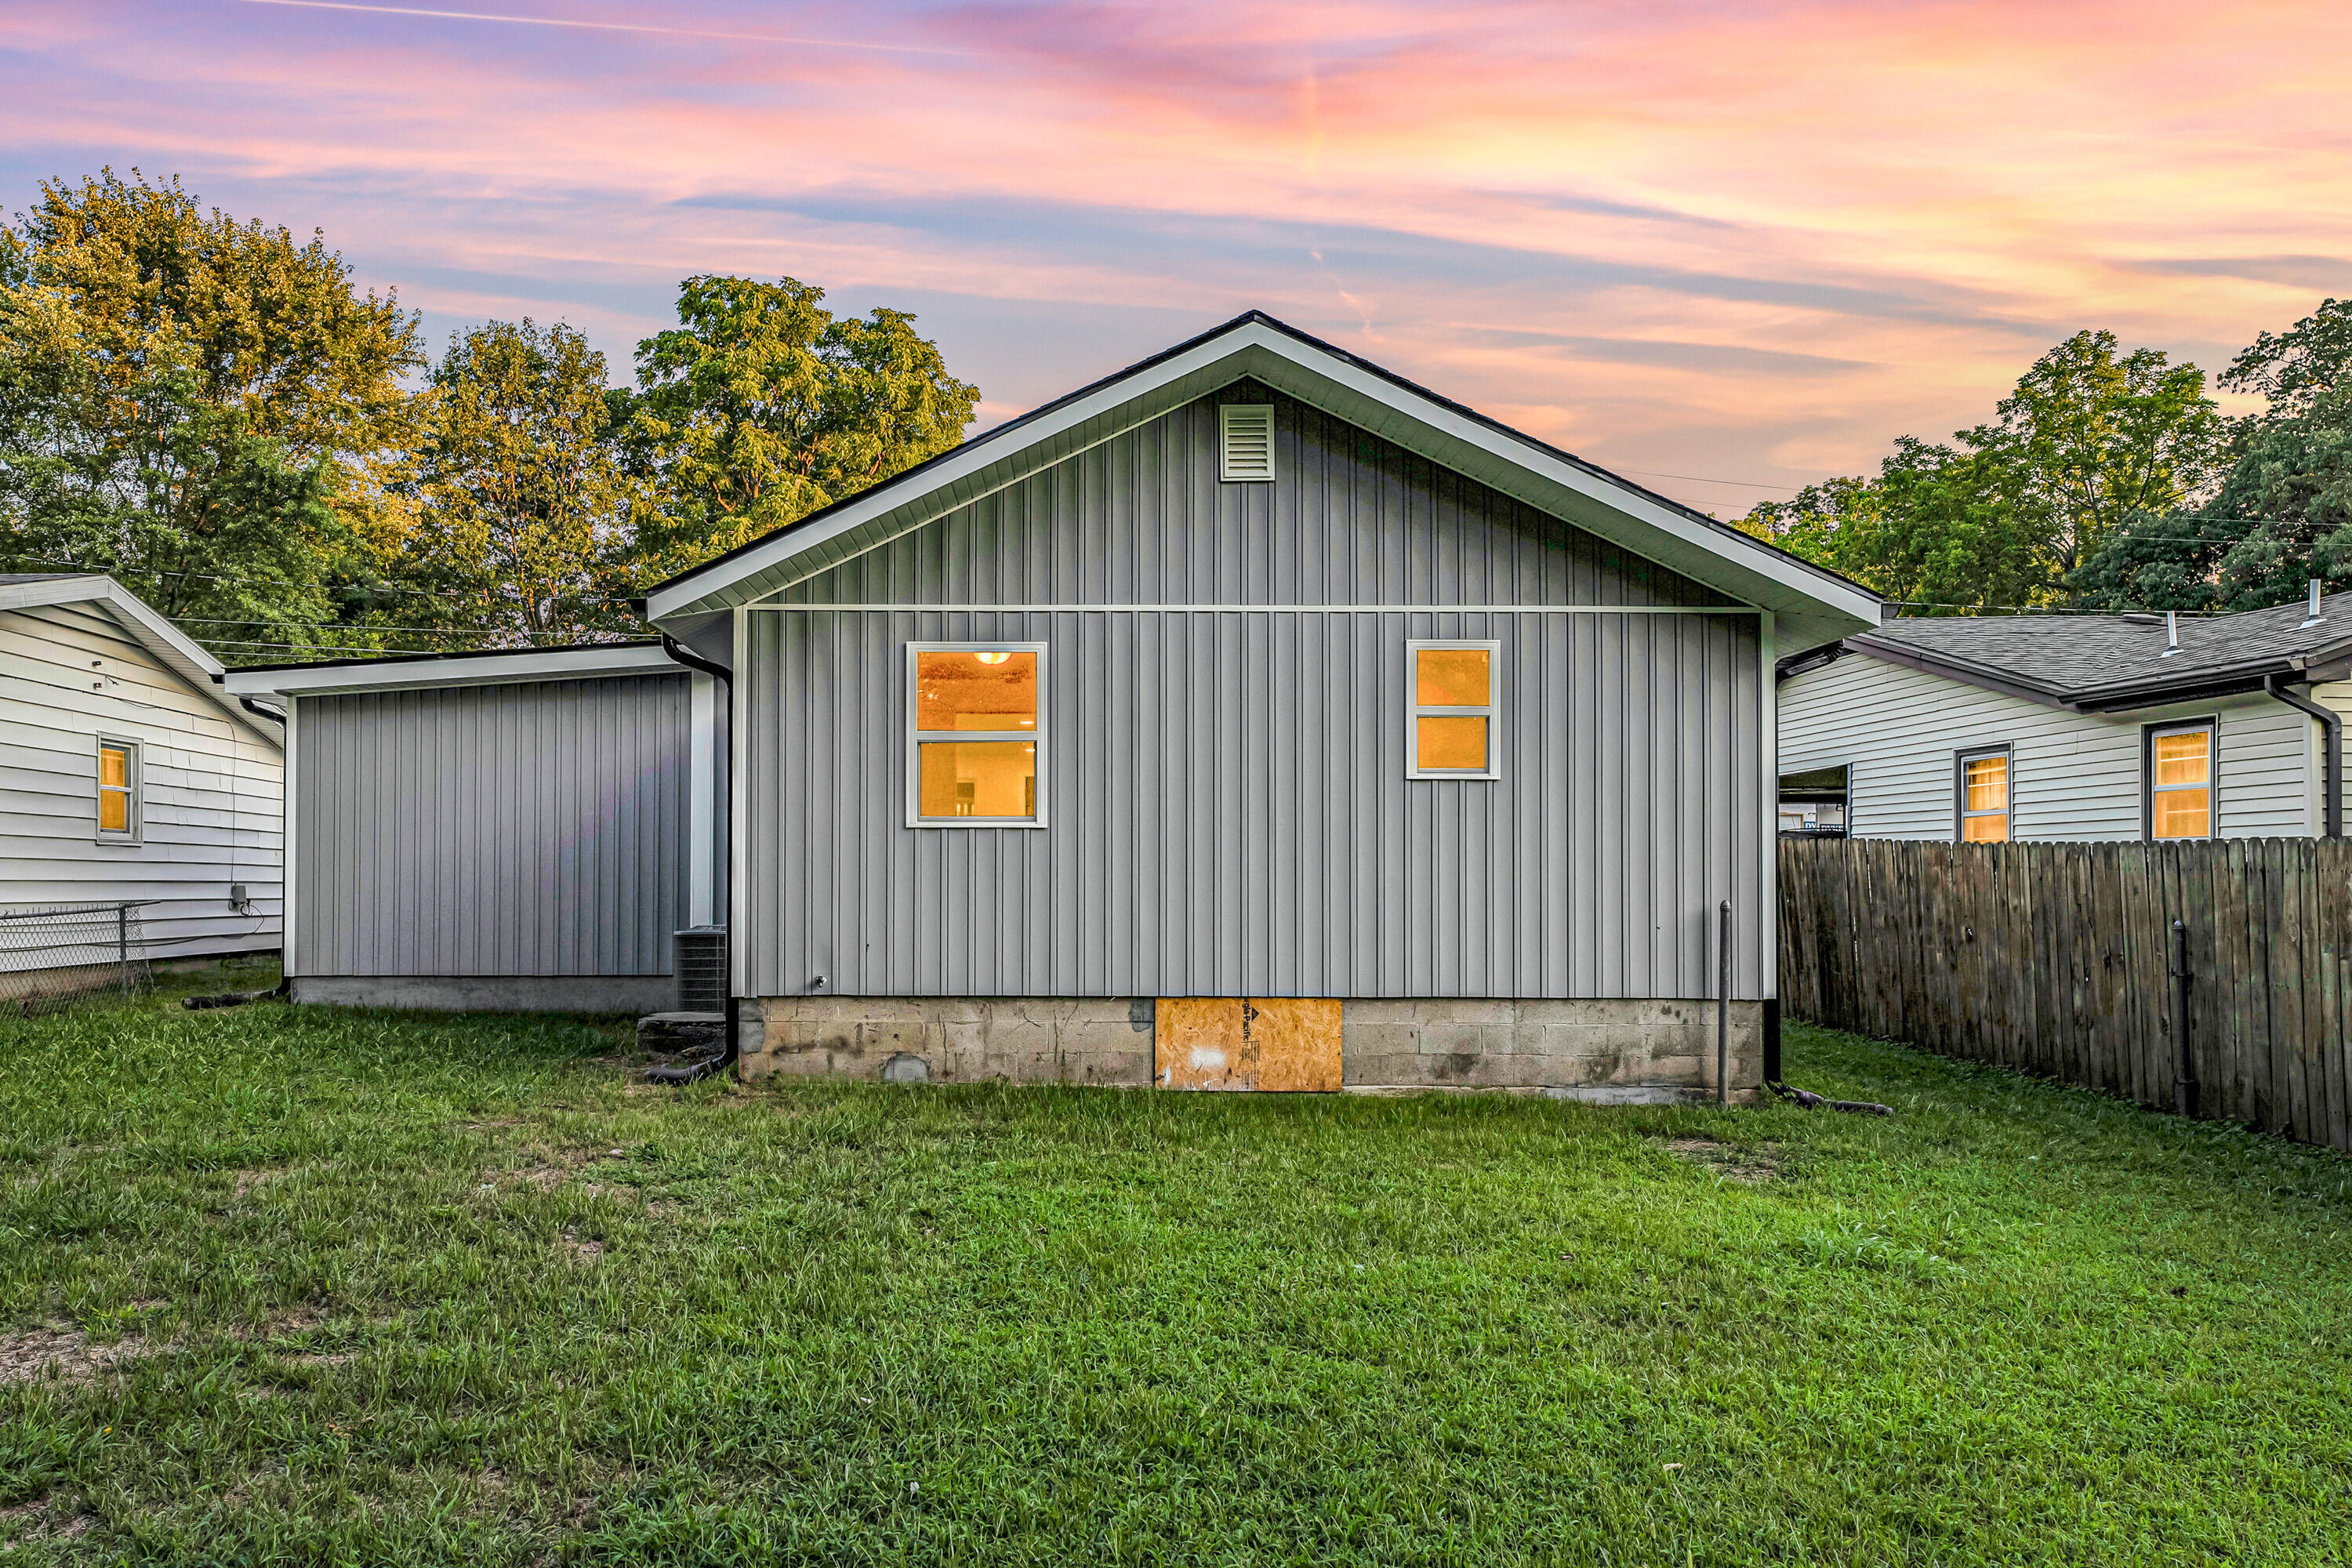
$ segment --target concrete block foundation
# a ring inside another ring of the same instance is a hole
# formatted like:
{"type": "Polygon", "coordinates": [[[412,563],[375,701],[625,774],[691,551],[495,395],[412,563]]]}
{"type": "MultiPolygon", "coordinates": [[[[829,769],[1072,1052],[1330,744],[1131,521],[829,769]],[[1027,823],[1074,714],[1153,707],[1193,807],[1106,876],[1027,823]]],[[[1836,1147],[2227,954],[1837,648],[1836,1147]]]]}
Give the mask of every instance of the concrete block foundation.
{"type": "MultiPolygon", "coordinates": [[[[1342,1082],[1348,1091],[1504,1090],[1608,1103],[1652,1103],[1715,1098],[1717,1006],[1713,1001],[1679,999],[1479,999],[1342,1000],[1342,1082]]],[[[772,1076],[849,1078],[885,1081],[1058,1083],[1142,1088],[1154,1079],[1153,999],[794,997],[747,999],[742,1005],[741,1077],[750,1081],[772,1076]]],[[[1735,1100],[1757,1098],[1762,1073],[1762,1004],[1736,1000],[1730,1006],[1729,1077],[1735,1100]]]]}

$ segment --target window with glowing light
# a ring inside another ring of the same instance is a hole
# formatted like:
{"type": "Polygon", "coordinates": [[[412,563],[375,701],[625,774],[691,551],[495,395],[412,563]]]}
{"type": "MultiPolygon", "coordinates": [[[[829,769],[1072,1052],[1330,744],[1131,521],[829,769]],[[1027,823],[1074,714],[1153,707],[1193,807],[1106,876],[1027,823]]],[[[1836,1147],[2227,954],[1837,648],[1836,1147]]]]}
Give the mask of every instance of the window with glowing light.
{"type": "Polygon", "coordinates": [[[1958,758],[1958,837],[1964,842],[2008,842],[2011,836],[2011,753],[2007,747],[1994,750],[1960,753],[1958,758]]]}
{"type": "Polygon", "coordinates": [[[2147,834],[2153,839],[2206,839],[2213,835],[2214,728],[2210,721],[2153,728],[2147,732],[2147,834]]]}
{"type": "Polygon", "coordinates": [[[1039,643],[909,643],[908,649],[908,788],[909,826],[932,827],[1043,826],[1045,645],[1039,643]]]}
{"type": "Polygon", "coordinates": [[[141,791],[141,749],[136,742],[102,738],[98,742],[96,807],[99,841],[138,842],[142,831],[141,791]]]}
{"type": "Polygon", "coordinates": [[[1500,778],[1501,644],[1493,640],[1411,640],[1407,642],[1407,773],[1410,778],[1491,780],[1500,778]]]}

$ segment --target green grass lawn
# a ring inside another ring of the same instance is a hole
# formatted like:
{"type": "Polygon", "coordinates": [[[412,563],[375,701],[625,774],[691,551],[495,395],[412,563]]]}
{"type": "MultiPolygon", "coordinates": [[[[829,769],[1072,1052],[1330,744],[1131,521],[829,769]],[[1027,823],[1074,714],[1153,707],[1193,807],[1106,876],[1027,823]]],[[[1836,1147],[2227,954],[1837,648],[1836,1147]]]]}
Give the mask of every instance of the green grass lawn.
{"type": "Polygon", "coordinates": [[[254,1006],[194,1015],[152,1005],[0,1025],[0,1561],[173,1563],[2315,1563],[2352,1554],[2352,1161],[1843,1037],[1793,1031],[1791,1076],[1822,1091],[1895,1104],[1890,1121],[1781,1110],[1601,1110],[1514,1098],[1191,1097],[1140,1091],[711,1083],[681,1092],[633,1085],[624,1025],[254,1006]]]}

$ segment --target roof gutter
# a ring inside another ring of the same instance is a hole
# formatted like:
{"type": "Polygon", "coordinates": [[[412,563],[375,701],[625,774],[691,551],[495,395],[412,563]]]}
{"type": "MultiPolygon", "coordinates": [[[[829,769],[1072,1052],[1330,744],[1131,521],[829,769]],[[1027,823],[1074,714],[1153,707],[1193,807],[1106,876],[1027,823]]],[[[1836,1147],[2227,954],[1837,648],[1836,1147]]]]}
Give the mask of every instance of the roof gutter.
{"type": "Polygon", "coordinates": [[[2342,761],[2342,721],[2336,712],[2287,688],[2285,675],[2273,674],[2264,679],[2263,689],[2268,695],[2321,722],[2323,732],[2323,816],[2325,837],[2336,838],[2343,837],[2342,761]]]}
{"type": "Polygon", "coordinates": [[[1779,659],[1775,666],[1776,685],[1799,675],[1829,666],[1853,651],[1843,639],[1806,649],[1779,659]]]}
{"type": "MultiPolygon", "coordinates": [[[[650,1082],[687,1085],[732,1068],[740,1057],[740,1002],[737,984],[738,935],[730,927],[727,930],[724,959],[726,992],[723,1006],[723,1042],[718,1057],[675,1066],[649,1068],[644,1076],[650,1082]]],[[[683,645],[667,633],[661,634],[661,648],[673,661],[716,679],[727,691],[730,717],[729,743],[718,763],[722,787],[716,821],[731,824],[733,787],[732,768],[732,670],[683,645]]]]}
{"type": "Polygon", "coordinates": [[[251,696],[238,696],[239,706],[247,712],[284,726],[288,721],[285,712],[268,707],[251,696]]]}

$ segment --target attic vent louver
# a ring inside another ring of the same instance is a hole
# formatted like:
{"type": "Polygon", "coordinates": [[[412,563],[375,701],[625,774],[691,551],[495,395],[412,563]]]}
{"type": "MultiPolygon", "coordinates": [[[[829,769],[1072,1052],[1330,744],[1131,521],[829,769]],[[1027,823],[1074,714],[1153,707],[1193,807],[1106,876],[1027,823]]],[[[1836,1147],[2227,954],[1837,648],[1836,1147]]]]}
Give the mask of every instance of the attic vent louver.
{"type": "Polygon", "coordinates": [[[1220,406],[1221,430],[1221,480],[1227,482],[1271,482],[1274,478],[1272,463],[1272,405],[1224,405],[1220,406]]]}

